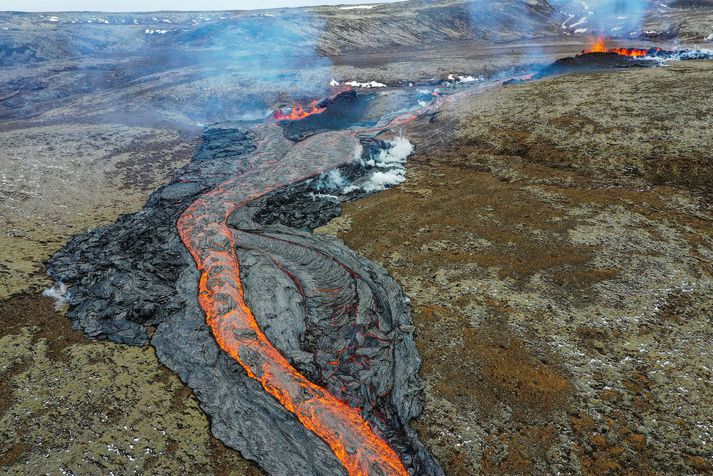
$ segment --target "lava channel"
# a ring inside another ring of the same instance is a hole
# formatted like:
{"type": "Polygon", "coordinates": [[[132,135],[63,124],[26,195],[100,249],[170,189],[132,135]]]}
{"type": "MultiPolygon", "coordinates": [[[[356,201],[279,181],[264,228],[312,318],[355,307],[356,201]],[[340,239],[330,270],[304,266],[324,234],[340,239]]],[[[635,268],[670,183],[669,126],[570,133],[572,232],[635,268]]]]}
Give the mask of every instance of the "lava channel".
{"type": "Polygon", "coordinates": [[[350,475],[408,475],[398,455],[364,420],[359,409],[342,402],[325,389],[309,381],[273,346],[259,327],[251,310],[245,301],[235,240],[226,222],[233,212],[259,197],[283,186],[318,174],[353,160],[361,145],[352,133],[334,132],[320,135],[297,144],[280,161],[269,160],[257,165],[247,173],[227,180],[192,203],[177,221],[179,235],[193,257],[200,272],[199,301],[218,345],[244,368],[248,376],[260,382],[263,388],[298,418],[303,425],[325,441],[350,475]]]}

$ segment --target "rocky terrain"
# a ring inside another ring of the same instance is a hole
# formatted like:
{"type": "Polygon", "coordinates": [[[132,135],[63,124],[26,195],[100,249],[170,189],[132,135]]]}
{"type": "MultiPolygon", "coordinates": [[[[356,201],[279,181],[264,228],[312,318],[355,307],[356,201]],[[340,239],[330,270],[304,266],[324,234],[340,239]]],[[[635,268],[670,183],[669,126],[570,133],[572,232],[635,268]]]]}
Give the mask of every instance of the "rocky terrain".
{"type": "MultiPolygon", "coordinates": [[[[448,108],[404,128],[404,133],[417,147],[403,187],[345,205],[346,214],[326,226],[354,249],[387,268],[412,300],[416,342],[423,364],[425,412],[415,427],[447,474],[546,472],[710,472],[710,367],[704,347],[710,340],[710,211],[708,207],[710,95],[706,63],[678,64],[668,68],[561,78],[503,88],[448,103],[448,108]],[[454,220],[451,210],[478,211],[454,220]]],[[[584,49],[590,40],[580,17],[554,3],[499,1],[494,16],[458,0],[356,9],[333,7],[262,12],[127,14],[0,14],[0,181],[0,215],[7,224],[0,249],[0,379],[0,465],[9,473],[169,472],[260,474],[260,469],[214,438],[196,397],[173,373],[159,364],[154,349],[86,339],[38,292],[50,283],[41,264],[75,234],[113,223],[121,214],[138,211],[151,194],[191,160],[234,156],[233,141],[212,140],[204,123],[237,121],[239,131],[267,117],[273,108],[329,94],[330,79],[376,81],[399,88],[412,82],[432,88],[443,87],[449,76],[504,78],[584,49]]],[[[705,45],[710,40],[711,10],[702,2],[677,2],[656,7],[625,46],[705,45]]],[[[309,186],[267,197],[254,217],[261,227],[283,223],[307,231],[342,212],[332,200],[304,201],[305,193],[322,193],[309,186]]],[[[392,108],[403,96],[382,94],[374,118],[392,108]]],[[[150,263],[136,255],[124,265],[150,273],[150,263]]],[[[156,321],[147,323],[147,339],[154,336],[156,321]]],[[[246,444],[231,441],[253,459],[246,444]]]]}
{"type": "Polygon", "coordinates": [[[710,62],[693,62],[661,69],[567,76],[503,88],[448,105],[431,123],[410,125],[403,133],[417,141],[417,153],[409,159],[406,184],[343,206],[344,212],[321,231],[342,237],[349,246],[385,266],[413,300],[416,341],[423,358],[422,376],[426,383],[425,410],[417,428],[448,474],[609,474],[706,474],[712,470],[711,337],[713,231],[711,201],[711,104],[710,62]]]}

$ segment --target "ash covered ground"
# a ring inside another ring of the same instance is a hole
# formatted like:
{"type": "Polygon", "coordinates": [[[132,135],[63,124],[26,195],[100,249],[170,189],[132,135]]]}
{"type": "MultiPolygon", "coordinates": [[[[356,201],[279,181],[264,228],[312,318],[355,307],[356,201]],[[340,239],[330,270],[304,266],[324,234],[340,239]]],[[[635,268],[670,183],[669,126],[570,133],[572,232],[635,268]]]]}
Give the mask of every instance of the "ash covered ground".
{"type": "MultiPolygon", "coordinates": [[[[490,10],[457,0],[347,9],[335,7],[248,13],[76,14],[0,14],[0,119],[2,182],[0,210],[7,226],[0,257],[1,380],[0,463],[6,473],[187,472],[222,474],[284,474],[297,467],[306,474],[340,474],[340,466],[328,448],[250,380],[213,342],[196,299],[197,273],[173,226],[179,215],[200,192],[249,168],[258,143],[250,131],[276,108],[333,94],[329,82],[380,82],[383,87],[354,88],[364,110],[333,120],[282,124],[283,141],[296,141],[348,127],[370,128],[432,99],[436,89],[451,98],[409,123],[361,140],[366,159],[394,160],[386,170],[351,165],[278,190],[232,216],[228,223],[237,241],[247,299],[271,341],[307,376],[362,409],[414,474],[613,473],[705,473],[711,470],[710,333],[711,268],[710,183],[711,66],[704,62],[581,74],[502,87],[502,79],[539,71],[552,61],[584,50],[600,16],[563,7],[568,2],[500,2],[490,10]],[[334,305],[314,292],[352,279],[337,269],[325,273],[325,255],[351,268],[367,286],[331,300],[363,299],[375,329],[398,328],[369,341],[345,327],[321,328],[334,305]],[[42,263],[60,250],[48,263],[52,275],[74,286],[69,308],[58,309],[38,292],[52,284],[42,263]],[[404,177],[402,159],[382,155],[409,142],[415,147],[404,177]],[[357,351],[377,372],[361,376],[349,352],[357,351]],[[345,243],[308,232],[332,219],[321,231],[337,234],[345,243]],[[295,321],[271,321],[275,315],[299,316],[295,321]],[[366,196],[377,190],[404,181],[392,191],[366,196]],[[323,362],[311,356],[315,348],[326,354],[323,362]],[[274,449],[291,448],[287,459],[274,449]]],[[[649,7],[635,27],[622,21],[607,25],[622,46],[703,47],[713,39],[711,8],[701,1],[649,7]]]]}

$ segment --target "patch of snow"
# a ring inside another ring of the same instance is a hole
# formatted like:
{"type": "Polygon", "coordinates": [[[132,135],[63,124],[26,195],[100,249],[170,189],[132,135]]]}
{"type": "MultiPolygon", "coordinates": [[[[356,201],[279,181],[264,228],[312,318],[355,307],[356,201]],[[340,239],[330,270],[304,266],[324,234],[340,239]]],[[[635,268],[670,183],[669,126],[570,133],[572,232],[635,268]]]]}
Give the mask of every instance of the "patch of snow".
{"type": "Polygon", "coordinates": [[[570,28],[573,28],[584,24],[588,21],[588,17],[582,17],[576,22],[570,25],[570,28]]]}
{"type": "Polygon", "coordinates": [[[458,83],[467,83],[479,81],[484,81],[484,78],[481,76],[477,77],[469,75],[465,75],[449,74],[450,75],[446,78],[450,81],[454,81],[458,83]]]}
{"type": "Polygon", "coordinates": [[[388,87],[385,84],[374,81],[373,81],[362,83],[355,81],[349,81],[344,83],[344,84],[352,87],[369,88],[379,88],[388,87]]]}
{"type": "Polygon", "coordinates": [[[371,9],[375,6],[373,5],[356,5],[352,6],[343,6],[338,8],[341,10],[352,10],[361,9],[366,10],[371,9]]]}

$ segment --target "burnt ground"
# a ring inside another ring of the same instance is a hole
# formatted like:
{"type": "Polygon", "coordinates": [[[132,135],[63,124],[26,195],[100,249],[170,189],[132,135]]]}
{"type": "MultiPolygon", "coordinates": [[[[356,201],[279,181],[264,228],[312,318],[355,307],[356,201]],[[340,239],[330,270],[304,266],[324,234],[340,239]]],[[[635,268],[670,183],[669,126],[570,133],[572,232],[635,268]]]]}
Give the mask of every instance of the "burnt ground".
{"type": "Polygon", "coordinates": [[[408,164],[407,182],[397,188],[344,205],[344,213],[320,231],[339,235],[349,246],[386,267],[412,299],[417,342],[423,361],[422,376],[426,382],[425,411],[416,426],[448,474],[682,474],[704,474],[713,471],[711,371],[711,317],[713,310],[713,220],[710,191],[713,169],[711,118],[711,63],[691,62],[656,69],[566,76],[506,87],[452,104],[428,123],[415,124],[403,133],[419,146],[408,164]]]}

